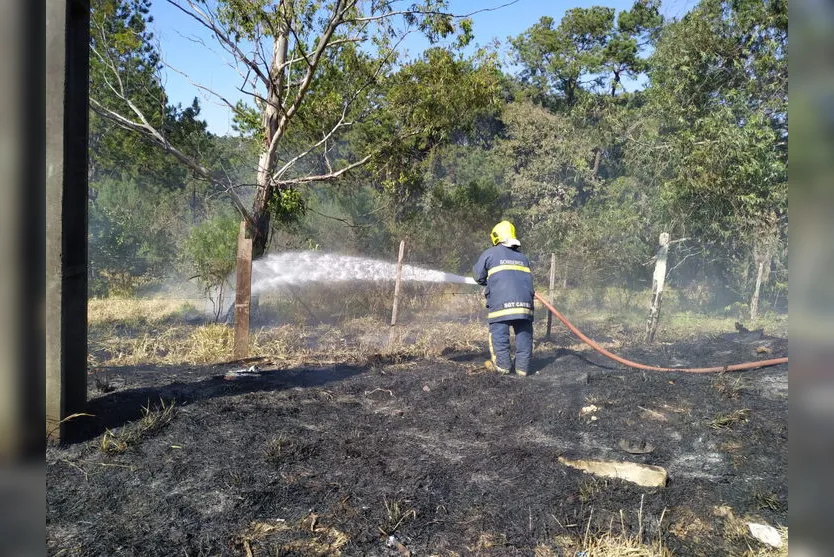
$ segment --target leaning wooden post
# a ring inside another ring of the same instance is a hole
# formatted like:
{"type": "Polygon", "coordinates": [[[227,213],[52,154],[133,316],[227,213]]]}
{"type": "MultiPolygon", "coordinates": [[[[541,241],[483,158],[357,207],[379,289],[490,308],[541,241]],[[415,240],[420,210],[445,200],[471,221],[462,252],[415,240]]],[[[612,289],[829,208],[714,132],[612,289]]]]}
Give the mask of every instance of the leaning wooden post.
{"type": "MultiPolygon", "coordinates": [[[[551,260],[549,282],[549,301],[552,305],[554,302],[555,285],[556,271],[556,257],[555,253],[551,253],[551,260]]],[[[552,313],[547,311],[547,322],[546,337],[550,339],[552,324],[552,313]]]]}
{"type": "Polygon", "coordinates": [[[396,323],[398,311],[402,274],[402,268],[404,256],[405,243],[402,239],[399,246],[398,262],[397,266],[393,304],[392,309],[391,326],[393,327],[396,323]]]}
{"type": "Polygon", "coordinates": [[[652,284],[652,296],[650,310],[646,327],[646,342],[653,342],[659,321],[662,299],[662,294],[664,287],[667,265],[667,259],[670,241],[670,234],[665,232],[660,234],[659,239],[660,246],[657,252],[652,284]]]}
{"type": "Polygon", "coordinates": [[[252,239],[249,234],[246,222],[242,221],[240,225],[237,254],[236,269],[235,329],[234,334],[234,357],[240,359],[248,357],[251,291],[252,243],[252,239]]]}
{"type": "Polygon", "coordinates": [[[765,267],[765,261],[763,258],[758,265],[757,276],[753,295],[751,299],[750,308],[750,317],[751,321],[756,321],[758,318],[758,305],[765,267]]]}

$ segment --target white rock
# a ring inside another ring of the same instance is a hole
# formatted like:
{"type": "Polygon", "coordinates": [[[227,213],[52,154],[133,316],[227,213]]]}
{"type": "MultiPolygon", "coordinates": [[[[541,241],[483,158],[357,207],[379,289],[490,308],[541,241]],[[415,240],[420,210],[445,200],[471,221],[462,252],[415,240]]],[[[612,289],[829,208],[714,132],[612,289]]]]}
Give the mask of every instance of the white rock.
{"type": "Polygon", "coordinates": [[[769,525],[749,522],[747,524],[752,536],[762,542],[775,548],[781,547],[782,543],[782,538],[777,529],[769,525]]]}
{"type": "Polygon", "coordinates": [[[570,460],[559,456],[558,461],[562,464],[599,476],[622,479],[647,487],[664,487],[667,482],[667,473],[665,469],[658,466],[629,462],[581,460],[570,460]]]}

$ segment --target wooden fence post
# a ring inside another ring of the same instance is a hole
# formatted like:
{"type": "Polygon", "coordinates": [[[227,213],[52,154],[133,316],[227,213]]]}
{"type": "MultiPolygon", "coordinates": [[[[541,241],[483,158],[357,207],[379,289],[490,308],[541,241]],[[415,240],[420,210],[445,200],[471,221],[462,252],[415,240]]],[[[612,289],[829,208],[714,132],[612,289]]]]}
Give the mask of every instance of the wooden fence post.
{"type": "MultiPolygon", "coordinates": [[[[551,253],[551,260],[549,280],[549,301],[552,305],[554,302],[555,283],[556,273],[556,257],[555,253],[551,253]]],[[[552,313],[547,311],[547,321],[546,338],[550,338],[552,326],[552,313]]]]}
{"type": "Polygon", "coordinates": [[[659,239],[659,248],[657,252],[652,284],[652,296],[650,310],[646,326],[646,342],[653,342],[659,321],[662,299],[662,294],[666,277],[667,261],[670,239],[670,234],[665,232],[660,234],[659,239]]]}
{"type": "Polygon", "coordinates": [[[401,240],[399,247],[398,261],[397,266],[393,304],[392,309],[391,326],[393,327],[396,323],[397,318],[401,284],[402,274],[402,268],[404,256],[405,244],[404,240],[401,240]]]}
{"type": "Polygon", "coordinates": [[[765,267],[765,260],[760,260],[757,269],[757,274],[753,296],[752,295],[750,306],[750,320],[755,322],[758,318],[758,308],[761,286],[762,285],[765,267]]]}
{"type": "Polygon", "coordinates": [[[234,357],[239,360],[248,357],[250,316],[251,288],[252,246],[252,239],[248,237],[246,221],[242,221],[240,225],[236,266],[236,295],[235,304],[234,357]]]}

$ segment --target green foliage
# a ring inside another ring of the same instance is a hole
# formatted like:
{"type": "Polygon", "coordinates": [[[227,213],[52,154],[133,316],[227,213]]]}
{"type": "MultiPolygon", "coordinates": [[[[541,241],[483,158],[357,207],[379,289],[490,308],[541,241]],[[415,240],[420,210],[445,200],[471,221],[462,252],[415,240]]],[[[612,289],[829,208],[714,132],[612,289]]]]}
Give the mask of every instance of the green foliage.
{"type": "Polygon", "coordinates": [[[182,198],[166,195],[165,190],[133,179],[121,181],[105,178],[95,184],[89,210],[89,256],[91,271],[91,293],[95,295],[114,294],[131,294],[138,287],[171,275],[176,257],[177,238],[175,229],[170,225],[182,219],[184,204],[182,198]]]}
{"type": "Polygon", "coordinates": [[[214,304],[216,319],[224,308],[223,299],[228,286],[228,278],[235,269],[237,241],[240,219],[231,214],[221,214],[198,224],[192,228],[184,244],[184,255],[188,265],[197,280],[214,304]]]}
{"type": "Polygon", "coordinates": [[[506,196],[500,187],[502,171],[496,158],[489,151],[458,146],[452,146],[434,151],[425,164],[425,172],[421,179],[427,188],[416,209],[394,226],[392,237],[406,237],[409,245],[409,258],[427,265],[458,273],[469,273],[473,262],[472,257],[488,245],[488,232],[497,221],[507,201],[506,196]]]}
{"type": "Polygon", "coordinates": [[[663,21],[658,11],[660,3],[655,0],[636,0],[631,10],[622,12],[616,17],[615,9],[598,6],[569,9],[557,26],[551,17],[542,17],[539,22],[511,41],[517,62],[523,67],[520,77],[522,82],[532,87],[531,96],[538,101],[546,101],[555,96],[558,105],[570,107],[592,91],[610,90],[613,96],[620,89],[622,77],[635,77],[646,70],[646,63],[641,57],[640,48],[646,46],[663,21]]]}
{"type": "Polygon", "coordinates": [[[301,219],[306,211],[307,205],[302,195],[298,190],[290,188],[284,188],[279,190],[270,200],[269,205],[269,211],[275,222],[286,225],[296,223],[301,219]]]}
{"type": "Polygon", "coordinates": [[[732,2],[704,0],[687,17],[664,28],[651,61],[650,107],[659,128],[652,141],[662,155],[662,197],[678,233],[700,237],[715,272],[737,297],[750,293],[759,261],[765,261],[768,272],[785,268],[778,254],[787,239],[787,5],[782,0],[732,2]]]}
{"type": "MultiPolygon", "coordinates": [[[[551,252],[557,254],[560,280],[593,288],[626,287],[637,293],[648,285],[659,232],[689,239],[670,248],[670,285],[698,294],[697,308],[747,306],[760,264],[764,270],[763,309],[784,304],[787,291],[787,9],[785,0],[703,0],[682,19],[664,23],[657,0],[636,0],[628,11],[596,6],[569,9],[561,21],[545,17],[509,42],[519,74],[501,73],[495,47],[465,58],[459,51],[476,37],[471,20],[450,17],[446,1],[357,3],[345,12],[307,83],[305,62],[319,43],[336,0],[255,1],[223,0],[216,4],[217,21],[233,44],[247,48],[256,42],[268,49],[286,36],[290,63],[278,73],[256,60],[277,89],[270,103],[259,95],[236,105],[233,116],[238,137],[212,137],[200,119],[200,105],[170,107],[158,77],[159,57],[147,27],[147,0],[94,0],[92,45],[102,54],[92,59],[91,94],[114,109],[131,111],[109,86],[119,87],[106,63],[119,67],[125,88],[166,138],[230,184],[257,184],[270,194],[256,197],[252,213],[270,224],[273,249],[321,249],[392,258],[402,237],[409,243],[409,261],[464,274],[487,243],[488,230],[501,218],[512,218],[541,281],[545,281],[551,252]],[[450,47],[433,47],[407,60],[396,48],[404,30],[422,32],[433,42],[445,37],[450,47]],[[281,133],[272,159],[263,157],[278,128],[281,133]],[[269,173],[255,173],[263,160],[269,173]]],[[[214,292],[232,270],[239,217],[216,209],[225,190],[130,134],[93,114],[91,121],[91,255],[97,287],[114,289],[118,277],[142,276],[146,282],[175,271],[177,249],[206,290],[214,292]]]]}

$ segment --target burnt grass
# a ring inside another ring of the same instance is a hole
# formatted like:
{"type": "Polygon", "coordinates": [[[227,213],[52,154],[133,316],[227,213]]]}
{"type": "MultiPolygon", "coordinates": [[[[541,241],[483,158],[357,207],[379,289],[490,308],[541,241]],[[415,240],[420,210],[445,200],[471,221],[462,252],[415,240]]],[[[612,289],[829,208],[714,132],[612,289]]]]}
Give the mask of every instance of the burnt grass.
{"type": "MultiPolygon", "coordinates": [[[[676,555],[739,554],[760,542],[731,531],[724,506],[736,516],[787,526],[787,366],[716,375],[644,372],[623,368],[591,352],[566,350],[558,339],[537,352],[531,377],[499,376],[482,369],[485,352],[448,354],[431,360],[377,355],[361,365],[293,368],[266,365],[259,377],[224,380],[224,372],[236,366],[110,368],[106,384],[90,381],[89,416],[71,422],[69,443],[47,448],[47,541],[50,555],[533,555],[538,546],[551,548],[553,555],[574,554],[553,542],[611,531],[635,535],[642,524],[644,540],[661,540],[676,555]],[[664,466],[670,475],[666,488],[643,488],[620,480],[596,478],[560,464],[557,457],[624,460],[664,466]],[[101,451],[103,436],[135,428],[145,407],[153,411],[160,403],[175,404],[173,418],[130,443],[123,451],[101,451]],[[628,454],[619,441],[648,442],[656,448],[649,454],[628,454]],[[591,404],[598,409],[581,414],[591,404]]],[[[680,360],[691,365],[726,364],[787,355],[786,339],[728,334],[664,345],[618,349],[624,356],[661,366],[680,360]],[[768,346],[771,353],[757,354],[756,346],[768,346]]]]}

